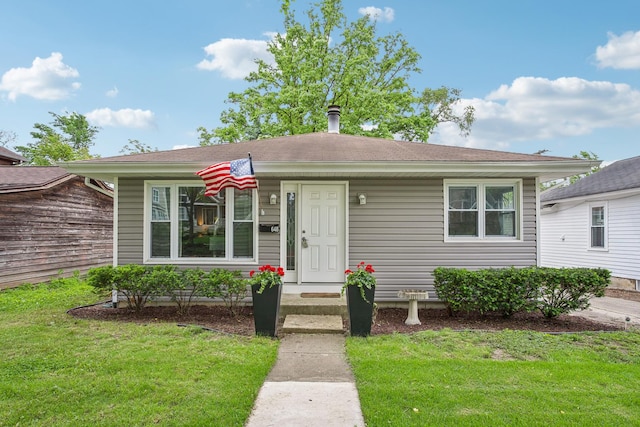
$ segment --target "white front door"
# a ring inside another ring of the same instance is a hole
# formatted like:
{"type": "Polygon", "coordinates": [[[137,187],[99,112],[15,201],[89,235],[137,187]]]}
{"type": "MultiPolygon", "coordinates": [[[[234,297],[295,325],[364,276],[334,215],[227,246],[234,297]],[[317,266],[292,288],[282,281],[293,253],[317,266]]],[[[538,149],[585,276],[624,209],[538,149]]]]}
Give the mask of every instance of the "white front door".
{"type": "Polygon", "coordinates": [[[301,258],[301,283],[340,283],[344,281],[345,259],[346,220],[345,215],[345,184],[302,184],[301,189],[301,221],[300,226],[301,258]]]}

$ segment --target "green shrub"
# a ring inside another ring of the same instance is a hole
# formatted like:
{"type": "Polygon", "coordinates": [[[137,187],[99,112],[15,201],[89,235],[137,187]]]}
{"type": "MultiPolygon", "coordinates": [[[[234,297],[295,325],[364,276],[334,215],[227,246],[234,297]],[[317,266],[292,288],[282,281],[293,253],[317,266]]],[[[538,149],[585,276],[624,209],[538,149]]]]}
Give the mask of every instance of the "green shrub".
{"type": "Polygon", "coordinates": [[[154,280],[147,278],[153,272],[152,268],[134,264],[119,266],[103,266],[90,269],[87,275],[87,282],[96,289],[102,291],[110,290],[115,290],[124,295],[127,302],[127,307],[136,311],[140,311],[146,304],[149,299],[159,294],[160,290],[156,280],[166,273],[160,273],[166,266],[160,266],[154,280]]]}
{"type": "Polygon", "coordinates": [[[243,279],[240,271],[232,271],[220,268],[210,270],[210,272],[204,277],[202,295],[211,298],[221,298],[231,313],[236,316],[240,302],[247,296],[247,284],[245,279],[243,279]]]}
{"type": "Polygon", "coordinates": [[[548,318],[556,317],[561,314],[576,310],[582,310],[589,307],[591,298],[604,296],[604,292],[610,281],[610,270],[598,268],[591,269],[587,268],[540,268],[541,278],[541,297],[539,303],[539,308],[543,315],[548,318]]]}
{"type": "Polygon", "coordinates": [[[533,311],[536,307],[535,300],[538,295],[534,272],[529,269],[517,269],[513,268],[497,269],[484,269],[476,271],[461,269],[438,267],[434,272],[436,290],[440,299],[447,302],[450,312],[464,311],[484,314],[492,312],[499,313],[506,317],[521,311],[533,311]]]}
{"type": "Polygon", "coordinates": [[[141,277],[144,284],[144,288],[150,291],[150,297],[155,296],[168,296],[177,303],[179,313],[184,314],[180,309],[184,309],[182,297],[180,293],[181,281],[181,275],[174,265],[156,265],[152,267],[148,267],[146,273],[141,277]]]}
{"type": "Polygon", "coordinates": [[[139,312],[145,306],[149,299],[159,294],[159,289],[153,280],[147,280],[146,276],[149,274],[152,268],[134,264],[119,266],[115,267],[115,275],[114,275],[116,290],[124,295],[126,299],[128,308],[139,312]]]}
{"type": "Polygon", "coordinates": [[[176,304],[180,315],[184,315],[188,314],[192,305],[192,301],[195,296],[202,294],[203,284],[206,273],[199,268],[194,269],[187,269],[182,271],[179,279],[173,289],[167,289],[167,293],[176,304]]]}
{"type": "Polygon", "coordinates": [[[493,312],[508,316],[518,312],[527,312],[539,309],[547,317],[555,317],[561,314],[589,307],[589,298],[604,295],[604,290],[609,282],[610,274],[609,270],[580,268],[560,269],[531,267],[525,268],[484,269],[476,271],[439,267],[434,270],[434,284],[439,298],[447,304],[450,313],[461,311],[485,313],[493,312]]]}
{"type": "Polygon", "coordinates": [[[92,268],[88,271],[87,276],[87,283],[94,288],[97,292],[101,292],[110,291],[114,289],[115,283],[115,277],[116,269],[111,265],[104,266],[92,268]]]}

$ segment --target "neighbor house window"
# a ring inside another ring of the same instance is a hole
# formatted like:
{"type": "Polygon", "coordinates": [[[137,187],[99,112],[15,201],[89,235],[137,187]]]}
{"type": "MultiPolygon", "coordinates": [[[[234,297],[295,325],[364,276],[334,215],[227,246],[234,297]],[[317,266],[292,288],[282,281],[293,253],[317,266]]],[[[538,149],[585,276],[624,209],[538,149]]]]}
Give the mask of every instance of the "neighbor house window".
{"type": "Polygon", "coordinates": [[[520,205],[520,194],[521,182],[508,182],[498,181],[494,183],[469,181],[447,180],[445,184],[446,230],[446,237],[452,240],[457,239],[518,239],[520,235],[520,205]]]}
{"type": "Polygon", "coordinates": [[[606,248],[606,205],[590,205],[590,248],[602,249],[606,248]]]}
{"type": "Polygon", "coordinates": [[[159,261],[190,260],[203,261],[207,259],[216,261],[231,260],[254,260],[256,239],[254,213],[255,209],[255,201],[254,190],[225,189],[212,198],[204,195],[205,187],[198,184],[170,184],[147,182],[146,190],[147,223],[145,227],[145,250],[147,259],[159,261]]]}

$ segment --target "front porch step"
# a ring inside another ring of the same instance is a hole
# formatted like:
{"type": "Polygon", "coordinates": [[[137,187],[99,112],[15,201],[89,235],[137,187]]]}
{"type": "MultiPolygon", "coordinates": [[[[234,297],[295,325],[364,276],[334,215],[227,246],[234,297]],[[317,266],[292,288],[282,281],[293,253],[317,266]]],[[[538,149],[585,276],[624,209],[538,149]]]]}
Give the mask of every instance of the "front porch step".
{"type": "Polygon", "coordinates": [[[338,293],[334,295],[332,294],[328,297],[315,297],[315,295],[311,297],[302,296],[306,294],[285,294],[283,293],[281,297],[280,310],[280,317],[283,318],[291,314],[308,315],[330,315],[341,316],[346,319],[347,311],[346,298],[338,293]]]}
{"type": "Polygon", "coordinates": [[[295,333],[302,334],[340,334],[344,333],[343,322],[341,315],[315,315],[293,314],[288,314],[285,318],[281,331],[284,334],[291,334],[295,333]]]}

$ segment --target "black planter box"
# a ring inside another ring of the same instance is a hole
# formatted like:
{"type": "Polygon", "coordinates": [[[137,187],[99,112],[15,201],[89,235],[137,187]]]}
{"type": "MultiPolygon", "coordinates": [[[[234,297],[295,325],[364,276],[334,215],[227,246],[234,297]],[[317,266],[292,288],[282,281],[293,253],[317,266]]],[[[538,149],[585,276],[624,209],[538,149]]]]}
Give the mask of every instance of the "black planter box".
{"type": "Polygon", "coordinates": [[[349,317],[350,332],[351,336],[366,336],[370,335],[372,322],[375,287],[369,288],[363,287],[367,302],[363,299],[359,287],[355,286],[347,286],[347,302],[349,317]]]}
{"type": "Polygon", "coordinates": [[[260,289],[260,285],[252,285],[253,312],[256,335],[261,335],[275,337],[276,335],[279,312],[281,291],[282,285],[279,284],[274,286],[265,288],[261,295],[256,292],[260,289]]]}

